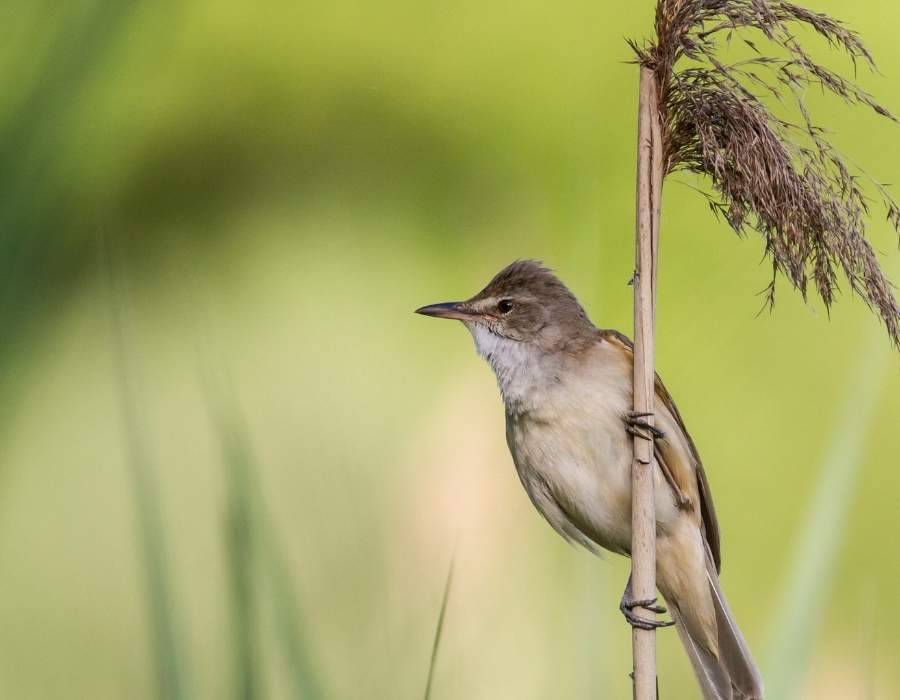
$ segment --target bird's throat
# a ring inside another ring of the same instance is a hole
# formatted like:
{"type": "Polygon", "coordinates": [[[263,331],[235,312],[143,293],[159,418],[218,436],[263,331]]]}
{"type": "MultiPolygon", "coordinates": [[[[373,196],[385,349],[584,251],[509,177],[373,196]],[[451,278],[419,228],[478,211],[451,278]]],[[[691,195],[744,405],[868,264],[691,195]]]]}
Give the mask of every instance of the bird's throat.
{"type": "Polygon", "coordinates": [[[548,380],[542,359],[543,354],[537,347],[530,343],[518,341],[495,334],[485,326],[478,324],[467,324],[475,342],[478,353],[488,361],[496,376],[498,385],[508,412],[516,413],[525,412],[534,406],[543,384],[548,380]]]}

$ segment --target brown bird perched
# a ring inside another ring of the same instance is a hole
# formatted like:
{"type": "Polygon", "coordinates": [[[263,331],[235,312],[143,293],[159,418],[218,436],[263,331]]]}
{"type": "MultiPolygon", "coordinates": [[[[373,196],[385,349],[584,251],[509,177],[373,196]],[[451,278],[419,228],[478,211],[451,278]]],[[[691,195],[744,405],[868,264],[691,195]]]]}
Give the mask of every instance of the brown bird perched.
{"type": "MultiPolygon", "coordinates": [[[[474,337],[477,350],[493,367],[505,406],[507,442],[521,482],[537,510],[563,538],[595,552],[596,545],[626,556],[630,555],[632,434],[654,440],[657,581],[707,700],[757,700],[763,697],[761,677],[720,588],[718,576],[721,562],[719,531],[708,482],[698,452],[668,391],[657,376],[655,428],[632,412],[633,349],[629,339],[617,331],[597,329],[573,294],[551,271],[534,261],[516,261],[498,273],[482,291],[466,301],[435,304],[417,309],[419,314],[462,321],[474,337]]],[[[628,582],[619,607],[631,625],[665,626],[673,623],[641,620],[632,612],[637,606],[664,612],[654,601],[633,601],[628,582]]]]}

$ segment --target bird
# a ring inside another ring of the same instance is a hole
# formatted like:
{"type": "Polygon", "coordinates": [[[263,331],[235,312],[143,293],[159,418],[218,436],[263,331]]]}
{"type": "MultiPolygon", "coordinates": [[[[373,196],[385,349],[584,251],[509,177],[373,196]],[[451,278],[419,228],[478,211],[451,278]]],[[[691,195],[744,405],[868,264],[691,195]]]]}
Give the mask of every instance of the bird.
{"type": "Polygon", "coordinates": [[[633,600],[630,577],[619,606],[629,624],[646,629],[674,625],[690,660],[705,700],[763,700],[763,681],[748,646],[735,621],[720,585],[721,557],[720,533],[709,484],[699,453],[669,392],[656,375],[653,422],[632,410],[633,344],[622,332],[595,327],[571,290],[549,269],[536,260],[516,260],[497,273],[484,289],[465,301],[436,303],[415,310],[420,315],[461,321],[473,337],[476,349],[494,371],[505,409],[507,443],[519,478],[534,507],[564,540],[596,553],[599,548],[630,557],[631,537],[631,476],[634,436],[653,442],[655,495],[657,587],[667,605],[673,621],[649,620],[634,613],[635,607],[665,613],[656,600],[633,600]]]}

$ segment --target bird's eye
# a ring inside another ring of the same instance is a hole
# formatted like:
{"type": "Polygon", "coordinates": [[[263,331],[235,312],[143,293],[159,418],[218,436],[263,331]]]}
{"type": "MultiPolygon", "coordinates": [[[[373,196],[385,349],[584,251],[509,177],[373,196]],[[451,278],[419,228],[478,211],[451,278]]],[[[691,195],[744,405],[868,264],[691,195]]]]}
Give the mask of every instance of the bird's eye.
{"type": "Polygon", "coordinates": [[[507,299],[503,299],[498,302],[498,309],[501,314],[508,314],[513,308],[513,302],[507,299]]]}

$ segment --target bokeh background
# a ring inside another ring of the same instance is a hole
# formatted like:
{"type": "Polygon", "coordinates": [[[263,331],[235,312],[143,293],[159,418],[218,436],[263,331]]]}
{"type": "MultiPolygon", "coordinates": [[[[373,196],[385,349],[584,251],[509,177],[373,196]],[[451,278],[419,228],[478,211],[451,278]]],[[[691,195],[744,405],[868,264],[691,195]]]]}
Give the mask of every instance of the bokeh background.
{"type": "MultiPolygon", "coordinates": [[[[629,698],[630,635],[616,608],[628,563],[613,556],[600,560],[566,545],[539,519],[522,492],[504,444],[502,406],[491,375],[461,327],[412,315],[417,305],[468,296],[515,257],[538,257],[556,269],[582,299],[596,324],[630,332],[636,79],[624,38],[649,35],[652,3],[587,2],[441,3],[406,0],[242,3],[225,0],[130,2],[18,0],[2,5],[0,124],[0,311],[3,323],[0,453],[0,696],[7,698],[423,698],[448,569],[455,562],[431,691],[432,698],[629,698]]],[[[691,177],[678,175],[666,184],[657,361],[705,458],[723,528],[725,588],[776,699],[900,698],[900,547],[900,381],[897,357],[875,319],[848,293],[829,314],[781,285],[776,312],[757,316],[769,272],[759,238],[739,239],[711,216],[691,177]]],[[[859,74],[864,85],[900,110],[900,9],[882,2],[810,1],[861,30],[884,75],[859,74]]],[[[900,174],[900,128],[868,113],[808,96],[842,149],[888,183],[900,174]]],[[[695,698],[691,673],[673,632],[659,635],[662,697],[695,698]]],[[[895,281],[900,279],[897,240],[874,208],[871,235],[895,281]]]]}

